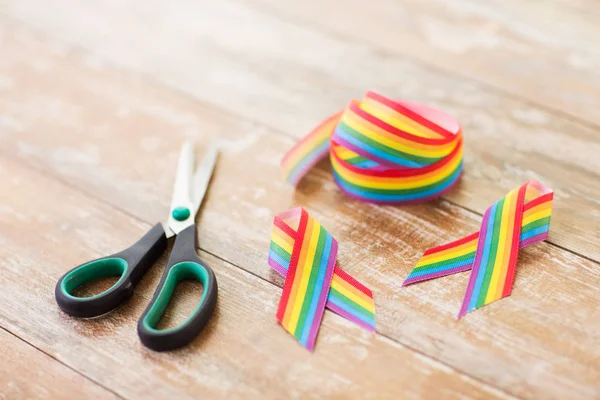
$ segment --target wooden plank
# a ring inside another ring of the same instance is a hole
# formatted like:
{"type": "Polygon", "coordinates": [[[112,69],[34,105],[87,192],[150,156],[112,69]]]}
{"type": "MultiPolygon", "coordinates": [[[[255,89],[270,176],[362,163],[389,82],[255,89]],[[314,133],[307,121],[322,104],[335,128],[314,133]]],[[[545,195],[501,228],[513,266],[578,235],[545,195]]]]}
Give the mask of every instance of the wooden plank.
{"type": "Polygon", "coordinates": [[[261,10],[298,24],[331,33],[346,39],[368,44],[376,48],[424,62],[423,66],[483,82],[481,90],[493,88],[596,125],[600,126],[600,69],[600,49],[596,40],[600,32],[600,27],[597,22],[600,9],[597,2],[590,1],[577,5],[561,0],[524,2],[517,0],[484,2],[473,0],[464,0],[448,2],[441,0],[411,0],[400,2],[392,0],[377,0],[367,4],[358,0],[347,1],[342,6],[334,0],[308,0],[292,6],[275,0],[243,0],[248,4],[256,4],[261,10]]]}
{"type": "Polygon", "coordinates": [[[116,399],[115,395],[83,377],[2,329],[0,329],[0,354],[2,354],[2,361],[0,365],[0,399],[40,399],[77,398],[116,399]]]}
{"type": "MultiPolygon", "coordinates": [[[[396,398],[400,395],[407,398],[509,398],[501,392],[379,335],[369,333],[330,313],[325,316],[316,352],[312,355],[296,343],[277,323],[274,317],[281,289],[264,280],[205,253],[200,254],[214,269],[219,283],[219,298],[216,312],[204,333],[187,348],[173,352],[157,353],[144,348],[137,337],[137,320],[148,302],[164,268],[165,258],[144,277],[131,301],[101,319],[86,320],[70,318],[57,308],[53,294],[54,283],[70,266],[127,246],[151,226],[68,187],[0,156],[0,190],[4,195],[0,222],[1,258],[7,262],[0,279],[0,301],[3,306],[0,324],[74,369],[127,398],[321,398],[325,397],[396,398]]],[[[182,321],[194,306],[192,300],[197,298],[188,288],[182,291],[182,304],[171,311],[177,315],[172,320],[182,321]]],[[[23,379],[32,379],[35,371],[23,371],[23,379]]]]}
{"type": "MultiPolygon", "coordinates": [[[[35,40],[22,39],[19,55],[28,51],[52,66],[49,74],[35,72],[16,62],[7,74],[15,81],[8,97],[19,103],[0,103],[0,113],[15,126],[25,127],[19,132],[7,130],[2,145],[6,153],[103,200],[150,224],[167,213],[176,157],[180,141],[187,136],[196,136],[202,148],[210,136],[232,135],[224,139],[230,143],[221,158],[199,222],[201,248],[279,286],[282,281],[265,265],[272,215],[299,203],[309,209],[334,235],[341,245],[340,261],[347,270],[366,282],[376,294],[378,332],[513,394],[529,398],[542,397],[568,398],[590,396],[598,390],[598,320],[591,317],[599,305],[597,264],[545,243],[523,250],[513,296],[477,311],[458,322],[454,320],[468,279],[464,274],[400,290],[400,284],[425,249],[476,231],[480,217],[444,201],[402,208],[373,206],[352,201],[338,192],[324,163],[308,176],[296,192],[281,181],[277,165],[280,156],[292,140],[267,128],[219,113],[204,105],[107,68],[86,68],[78,54],[49,54],[47,48],[35,40]],[[59,105],[50,115],[40,117],[37,104],[48,104],[49,98],[59,105]],[[176,123],[181,120],[210,129],[191,133],[176,123]],[[103,132],[92,139],[83,133],[99,131],[103,132]],[[125,118],[119,110],[128,110],[125,118]]],[[[99,255],[118,247],[113,241],[98,249],[99,255]]],[[[100,232],[91,231],[89,237],[102,237],[100,232]]],[[[9,61],[15,53],[6,46],[9,61]]],[[[552,236],[562,228],[553,225],[552,236]]],[[[72,262],[85,257],[80,253],[72,262]]]]}
{"type": "MultiPolygon", "coordinates": [[[[491,202],[530,178],[538,178],[557,192],[551,241],[600,262],[600,230],[596,229],[600,222],[600,162],[596,155],[600,150],[600,137],[598,130],[550,113],[542,108],[481,86],[473,81],[429,70],[403,57],[346,39],[336,38],[285,22],[244,5],[225,1],[179,3],[174,9],[165,4],[148,7],[145,2],[127,1],[109,3],[62,0],[59,7],[41,2],[22,7],[19,2],[9,2],[6,13],[43,29],[50,37],[62,38],[56,46],[61,48],[62,40],[90,49],[95,56],[86,55],[86,63],[101,69],[103,60],[115,65],[149,75],[161,82],[254,121],[258,121],[295,137],[301,137],[324,117],[370,88],[391,96],[407,98],[437,106],[455,115],[464,127],[466,140],[466,171],[459,190],[454,190],[447,196],[452,202],[482,214],[491,202]],[[55,9],[66,10],[56,14],[55,9]]],[[[280,158],[284,151],[283,147],[274,157],[280,158]]]]}

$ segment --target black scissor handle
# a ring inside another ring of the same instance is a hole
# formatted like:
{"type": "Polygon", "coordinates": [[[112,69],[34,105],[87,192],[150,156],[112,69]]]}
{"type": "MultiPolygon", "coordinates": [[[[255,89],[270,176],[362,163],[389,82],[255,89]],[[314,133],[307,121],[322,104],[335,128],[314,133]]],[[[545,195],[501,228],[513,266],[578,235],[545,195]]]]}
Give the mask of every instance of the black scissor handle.
{"type": "Polygon", "coordinates": [[[138,241],[130,247],[118,253],[82,264],[65,273],[58,281],[55,290],[55,298],[60,308],[71,316],[85,318],[98,316],[109,312],[132,296],[134,287],[153,264],[165,250],[167,242],[163,226],[159,223],[152,228],[138,241]],[[111,287],[99,294],[89,297],[77,297],[73,295],[74,290],[84,284],[108,276],[120,276],[119,280],[111,287]]]}
{"type": "Polygon", "coordinates": [[[218,288],[215,276],[211,268],[199,258],[196,251],[197,245],[197,235],[195,223],[182,231],[178,234],[165,271],[151,301],[142,315],[138,323],[138,334],[143,344],[152,349],[158,351],[172,350],[186,345],[199,335],[210,319],[216,306],[218,288]],[[188,279],[199,280],[203,285],[203,293],[199,304],[190,316],[177,327],[159,330],[155,328],[171,300],[176,285],[183,280],[188,279]]]}

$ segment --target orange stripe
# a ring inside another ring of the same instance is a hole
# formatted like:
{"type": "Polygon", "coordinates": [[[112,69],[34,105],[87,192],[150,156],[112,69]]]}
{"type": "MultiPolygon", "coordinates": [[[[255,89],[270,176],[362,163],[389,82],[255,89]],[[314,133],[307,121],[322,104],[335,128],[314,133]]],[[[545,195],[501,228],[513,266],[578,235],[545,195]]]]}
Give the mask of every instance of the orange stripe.
{"type": "Polygon", "coordinates": [[[305,262],[310,244],[311,234],[314,222],[313,218],[308,218],[305,232],[299,234],[304,235],[304,238],[294,277],[293,283],[288,300],[282,324],[286,329],[289,327],[293,307],[297,299],[298,291],[300,284],[303,270],[305,266],[305,262]]]}
{"type": "Polygon", "coordinates": [[[342,278],[341,276],[334,273],[332,280],[332,283],[334,280],[338,284],[344,287],[345,289],[354,294],[358,297],[368,302],[368,301],[372,301],[372,298],[361,291],[347,281],[342,278]]]}
{"type": "Polygon", "coordinates": [[[492,302],[501,298],[504,289],[510,258],[514,236],[514,226],[517,207],[518,192],[509,197],[511,202],[509,205],[509,211],[507,227],[507,233],[504,251],[499,273],[497,286],[492,302]]]}
{"type": "Polygon", "coordinates": [[[427,254],[420,259],[416,267],[424,266],[426,261],[430,259],[436,259],[441,257],[449,259],[456,257],[462,253],[466,253],[466,249],[470,247],[476,247],[477,242],[479,238],[476,238],[459,246],[447,249],[439,252],[427,254]],[[453,255],[454,252],[457,255],[453,255]]]}
{"type": "Polygon", "coordinates": [[[546,210],[551,208],[552,206],[552,201],[549,201],[542,203],[530,209],[525,211],[523,214],[523,219],[524,219],[540,211],[546,210]]]}
{"type": "Polygon", "coordinates": [[[425,150],[446,151],[446,155],[451,152],[456,142],[456,140],[450,143],[443,145],[435,145],[421,144],[398,136],[364,119],[360,115],[355,114],[351,109],[347,108],[342,118],[342,121],[347,118],[353,121],[355,124],[364,126],[368,129],[382,136],[411,148],[416,148],[425,150]]]}

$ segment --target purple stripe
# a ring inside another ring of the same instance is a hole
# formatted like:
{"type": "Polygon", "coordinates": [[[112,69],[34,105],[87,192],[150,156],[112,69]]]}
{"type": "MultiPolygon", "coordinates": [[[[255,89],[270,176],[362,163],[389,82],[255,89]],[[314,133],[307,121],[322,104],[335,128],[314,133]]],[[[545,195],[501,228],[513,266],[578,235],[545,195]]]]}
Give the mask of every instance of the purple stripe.
{"type": "Polygon", "coordinates": [[[356,324],[360,326],[368,331],[373,332],[375,331],[375,326],[373,326],[360,319],[344,310],[331,302],[327,302],[327,308],[339,315],[356,324]]]}
{"type": "Polygon", "coordinates": [[[270,258],[268,260],[268,264],[277,272],[283,277],[285,277],[287,274],[287,269],[286,269],[275,261],[274,259],[270,258]]]}
{"type": "Polygon", "coordinates": [[[453,274],[470,270],[472,268],[472,264],[467,265],[447,270],[441,271],[434,273],[420,276],[412,278],[408,278],[403,282],[402,286],[406,286],[415,283],[436,278],[453,274]]]}
{"type": "Polygon", "coordinates": [[[334,134],[333,138],[335,142],[369,160],[374,161],[382,165],[392,169],[400,170],[411,169],[415,169],[414,167],[404,166],[400,164],[384,159],[380,158],[376,156],[372,153],[354,145],[348,142],[339,136],[334,134]]]}
{"type": "Polygon", "coordinates": [[[480,229],[475,261],[474,261],[468,285],[458,317],[459,319],[466,314],[474,288],[478,273],[479,273],[481,260],[483,253],[490,211],[493,206],[486,210],[480,229]]]}
{"type": "Polygon", "coordinates": [[[308,338],[307,347],[310,352],[314,351],[314,346],[316,338],[321,322],[325,307],[326,300],[328,296],[337,255],[338,247],[337,241],[332,236],[332,244],[325,277],[323,284],[323,289],[320,295],[319,302],[317,305],[315,317],[308,338]]]}
{"type": "Polygon", "coordinates": [[[432,195],[416,199],[401,201],[387,201],[375,200],[361,197],[353,194],[345,190],[339,183],[335,178],[334,181],[342,191],[348,196],[354,199],[362,202],[374,204],[389,205],[396,205],[403,204],[401,205],[420,204],[432,200],[436,199],[444,195],[452,189],[458,182],[462,176],[463,172],[461,172],[456,178],[449,186],[442,190],[432,195]]]}
{"type": "Polygon", "coordinates": [[[523,248],[531,244],[541,241],[545,240],[548,236],[548,232],[544,232],[544,233],[534,236],[531,237],[520,242],[520,248],[523,248]]]}

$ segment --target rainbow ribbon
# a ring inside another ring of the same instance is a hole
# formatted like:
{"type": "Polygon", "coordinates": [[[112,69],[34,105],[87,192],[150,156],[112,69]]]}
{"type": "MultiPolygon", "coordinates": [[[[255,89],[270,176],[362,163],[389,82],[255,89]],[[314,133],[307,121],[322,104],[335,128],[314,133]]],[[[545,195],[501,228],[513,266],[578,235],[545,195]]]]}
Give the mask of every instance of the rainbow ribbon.
{"type": "Polygon", "coordinates": [[[277,319],[284,329],[297,338],[304,347],[313,352],[316,338],[325,307],[345,318],[370,331],[375,331],[374,304],[372,292],[345,272],[336,264],[337,242],[323,227],[302,208],[298,207],[275,216],[273,226],[268,264],[286,279],[277,312],[277,319]]]}
{"type": "Polygon", "coordinates": [[[281,166],[287,181],[295,186],[309,170],[329,153],[335,180],[342,190],[352,197],[368,202],[402,204],[423,202],[440,196],[452,188],[461,176],[463,149],[462,130],[454,118],[438,110],[422,105],[406,101],[393,101],[369,91],[361,102],[353,100],[346,109],[328,118],[293,147],[283,158],[281,166]]]}
{"type": "Polygon", "coordinates": [[[464,271],[471,270],[468,286],[458,318],[473,310],[510,295],[514,280],[519,249],[544,240],[548,237],[552,209],[553,191],[535,180],[531,180],[512,191],[489,207],[486,211],[479,231],[454,242],[427,250],[404,282],[403,286],[464,271]]]}

